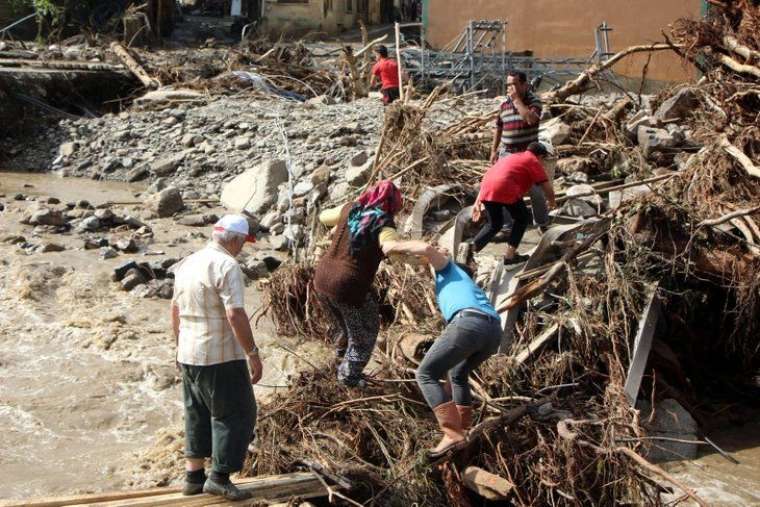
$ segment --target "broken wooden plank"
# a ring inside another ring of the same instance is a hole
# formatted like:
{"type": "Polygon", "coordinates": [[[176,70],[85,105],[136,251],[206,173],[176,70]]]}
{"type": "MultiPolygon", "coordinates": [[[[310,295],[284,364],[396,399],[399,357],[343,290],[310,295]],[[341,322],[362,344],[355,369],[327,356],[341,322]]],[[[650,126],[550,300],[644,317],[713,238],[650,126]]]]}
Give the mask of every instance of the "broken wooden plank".
{"type": "Polygon", "coordinates": [[[537,337],[529,343],[525,349],[520,351],[514,358],[514,364],[517,366],[521,366],[544,347],[551,340],[555,337],[559,329],[559,324],[554,324],[545,330],[537,337]]]}
{"type": "Polygon", "coordinates": [[[462,475],[462,481],[467,488],[485,498],[494,501],[507,499],[514,487],[510,481],[499,476],[486,471],[479,467],[471,466],[465,469],[462,475]]]}
{"type": "Polygon", "coordinates": [[[635,406],[636,401],[645,369],[647,364],[652,345],[656,325],[661,313],[661,306],[657,291],[659,284],[650,287],[646,305],[639,320],[639,324],[634,343],[634,349],[625,384],[624,389],[631,405],[635,406]]]}
{"type": "Polygon", "coordinates": [[[327,495],[324,487],[313,472],[301,472],[274,476],[248,478],[235,481],[239,489],[253,492],[253,497],[243,502],[232,503],[221,497],[203,494],[190,497],[182,495],[179,488],[154,488],[147,490],[128,492],[120,492],[52,498],[46,498],[0,503],[0,507],[70,507],[74,506],[123,507],[174,506],[198,507],[208,505],[249,505],[252,500],[263,500],[272,501],[285,500],[296,497],[301,498],[313,498],[327,495]]]}
{"type": "Polygon", "coordinates": [[[73,495],[56,497],[43,497],[26,500],[10,500],[0,501],[0,507],[19,507],[23,506],[34,507],[62,507],[72,505],[90,505],[101,502],[123,500],[127,500],[144,497],[160,495],[182,491],[182,486],[176,486],[174,487],[160,487],[138,490],[109,492],[94,494],[73,495]]]}
{"type": "Polygon", "coordinates": [[[141,65],[137,61],[120,43],[114,41],[111,43],[110,48],[119,59],[146,88],[156,88],[160,87],[160,82],[153,78],[151,78],[141,65]]]}
{"type": "Polygon", "coordinates": [[[118,72],[126,70],[123,66],[99,62],[70,61],[56,60],[42,60],[20,59],[10,59],[0,58],[0,67],[21,68],[61,69],[66,70],[82,70],[99,71],[118,72]]]}
{"type": "MultiPolygon", "coordinates": [[[[137,490],[115,491],[98,493],[75,495],[69,495],[54,497],[42,497],[25,500],[0,500],[0,507],[62,507],[84,505],[90,506],[102,504],[103,502],[127,501],[141,498],[158,496],[181,492],[183,486],[171,486],[167,487],[159,487],[137,490]]],[[[233,481],[238,485],[249,483],[254,481],[259,478],[244,478],[233,481]]]]}
{"type": "Polygon", "coordinates": [[[526,271],[538,268],[556,259],[556,255],[552,254],[555,242],[561,241],[568,237],[575,237],[576,233],[584,224],[578,223],[574,224],[552,226],[547,232],[542,235],[538,244],[530,254],[530,258],[520,270],[506,272],[498,294],[492,302],[502,317],[503,337],[499,352],[505,354],[512,340],[514,329],[520,310],[520,305],[508,305],[511,299],[526,282],[519,276],[526,271]]]}

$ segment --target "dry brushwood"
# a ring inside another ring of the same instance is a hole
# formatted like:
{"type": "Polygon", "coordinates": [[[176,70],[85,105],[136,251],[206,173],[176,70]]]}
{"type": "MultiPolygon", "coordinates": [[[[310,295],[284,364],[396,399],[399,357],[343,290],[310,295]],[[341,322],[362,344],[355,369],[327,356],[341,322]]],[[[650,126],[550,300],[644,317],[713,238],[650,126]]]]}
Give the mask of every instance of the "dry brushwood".
{"type": "MultiPolygon", "coordinates": [[[[734,358],[738,375],[754,372],[760,363],[760,250],[760,179],[755,175],[760,147],[760,88],[755,75],[732,71],[717,54],[757,67],[758,9],[744,0],[731,3],[714,2],[719,14],[706,22],[680,21],[674,24],[672,49],[695,63],[705,61],[708,76],[693,88],[700,103],[682,121],[702,150],[688,155],[688,162],[650,187],[651,192],[612,210],[578,249],[539,273],[515,301],[528,309],[518,323],[511,355],[491,357],[471,379],[478,424],[466,450],[434,468],[421,459],[423,449],[434,441],[435,426],[412,378],[421,351],[441,327],[428,275],[417,269],[388,266],[378,276],[378,293],[387,313],[369,389],[356,394],[336,384],[333,371],[303,373],[289,390],[267,406],[258,432],[263,444],[250,465],[258,472],[287,472],[305,457],[319,462],[329,470],[349,475],[361,486],[351,496],[367,505],[471,503],[476,499],[461,480],[468,465],[511,483],[507,502],[516,505],[610,505],[621,502],[660,506],[665,483],[701,504],[699,496],[647,460],[646,431],[623,391],[638,324],[649,287],[659,284],[670,347],[686,342],[684,362],[693,361],[693,356],[734,358]],[[524,361],[513,358],[549,328],[557,331],[524,361]],[[509,427],[487,422],[508,417],[509,427]],[[572,262],[573,255],[586,256],[583,263],[572,262]]],[[[372,179],[398,178],[406,195],[417,199],[423,190],[445,182],[466,189],[476,184],[486,165],[491,115],[465,118],[443,127],[432,127],[426,118],[444,90],[438,90],[418,103],[398,103],[388,108],[372,179]]],[[[557,149],[561,156],[605,157],[597,161],[601,173],[622,159],[629,159],[633,175],[651,177],[646,160],[622,131],[627,103],[622,101],[608,109],[572,104],[551,104],[551,112],[573,126],[569,142],[557,149]]],[[[270,305],[281,328],[316,337],[329,333],[309,285],[310,267],[291,267],[274,277],[269,290],[270,305]]],[[[697,407],[692,384],[658,371],[645,379],[641,395],[655,400],[665,391],[688,407],[697,407]]],[[[582,88],[600,69],[592,68],[564,92],[582,88]]],[[[668,90],[657,101],[668,99],[678,90],[668,90]]],[[[676,169],[672,157],[663,165],[676,169]]],[[[458,197],[472,199],[463,190],[458,197]]]]}

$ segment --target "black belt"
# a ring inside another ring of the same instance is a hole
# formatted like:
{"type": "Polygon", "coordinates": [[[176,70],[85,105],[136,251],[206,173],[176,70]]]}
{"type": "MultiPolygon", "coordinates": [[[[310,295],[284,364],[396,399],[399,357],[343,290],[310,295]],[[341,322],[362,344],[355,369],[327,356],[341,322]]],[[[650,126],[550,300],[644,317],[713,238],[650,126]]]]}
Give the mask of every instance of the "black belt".
{"type": "Polygon", "coordinates": [[[478,310],[472,309],[463,309],[455,313],[449,321],[449,323],[459,316],[471,316],[486,320],[493,320],[500,321],[500,318],[484,312],[478,310]]]}

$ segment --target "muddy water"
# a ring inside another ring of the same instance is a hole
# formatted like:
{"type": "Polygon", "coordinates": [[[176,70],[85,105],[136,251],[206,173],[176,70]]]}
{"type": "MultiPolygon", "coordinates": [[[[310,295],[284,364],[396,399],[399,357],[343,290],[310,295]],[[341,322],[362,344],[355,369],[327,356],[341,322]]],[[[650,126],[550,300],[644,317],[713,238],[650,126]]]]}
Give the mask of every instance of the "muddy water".
{"type": "Polygon", "coordinates": [[[30,173],[0,172],[0,194],[6,194],[10,197],[17,193],[33,196],[53,196],[58,198],[63,202],[73,202],[84,199],[95,205],[107,202],[135,201],[135,194],[145,189],[145,185],[108,181],[99,181],[84,179],[63,178],[49,173],[30,173]]]}
{"type": "Polygon", "coordinates": [[[711,506],[760,506],[760,419],[756,418],[743,425],[726,426],[708,435],[720,448],[731,455],[739,463],[732,463],[710,447],[704,446],[697,460],[670,463],[666,467],[675,477],[691,488],[711,506]]]}
{"type": "MultiPolygon", "coordinates": [[[[0,200],[7,209],[0,213],[0,240],[8,234],[23,234],[29,242],[53,241],[68,247],[64,252],[28,255],[18,247],[0,242],[0,449],[0,499],[108,490],[126,486],[150,486],[152,477],[134,477],[141,464],[141,455],[155,446],[159,434],[182,427],[181,396],[174,367],[174,341],[170,333],[167,301],[138,299],[110,281],[112,268],[128,259],[153,260],[162,257],[125,256],[106,261],[99,259],[98,252],[81,250],[82,238],[75,234],[38,235],[18,222],[35,203],[11,199],[17,193],[33,196],[54,196],[64,202],[85,199],[95,203],[132,200],[141,187],[117,183],[59,178],[51,175],[0,173],[0,200]]],[[[276,337],[270,323],[263,318],[255,333],[264,359],[265,375],[255,393],[260,401],[288,383],[288,376],[306,366],[299,356],[314,362],[329,356],[320,345],[276,337]]],[[[156,237],[149,250],[178,258],[201,248],[207,240],[207,230],[177,226],[171,219],[149,221],[156,237]]],[[[260,294],[253,284],[245,291],[249,313],[260,307],[260,294]]],[[[140,216],[140,208],[113,208],[118,213],[140,216]]]]}

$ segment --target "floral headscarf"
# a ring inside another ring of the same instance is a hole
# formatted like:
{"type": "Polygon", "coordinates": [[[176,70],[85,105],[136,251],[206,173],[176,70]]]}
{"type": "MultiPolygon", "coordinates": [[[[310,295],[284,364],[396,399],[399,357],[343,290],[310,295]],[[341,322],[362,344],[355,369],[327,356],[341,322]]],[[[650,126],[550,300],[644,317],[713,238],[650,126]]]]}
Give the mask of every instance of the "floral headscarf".
{"type": "Polygon", "coordinates": [[[394,215],[401,210],[403,203],[402,195],[396,186],[389,180],[384,180],[362,193],[348,215],[348,226],[350,237],[351,252],[352,256],[384,227],[392,224],[394,215]]]}

